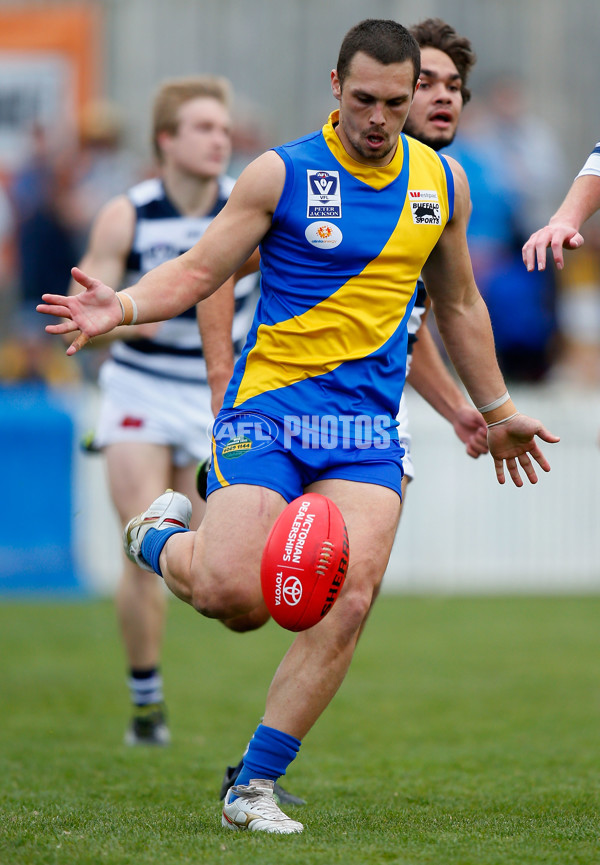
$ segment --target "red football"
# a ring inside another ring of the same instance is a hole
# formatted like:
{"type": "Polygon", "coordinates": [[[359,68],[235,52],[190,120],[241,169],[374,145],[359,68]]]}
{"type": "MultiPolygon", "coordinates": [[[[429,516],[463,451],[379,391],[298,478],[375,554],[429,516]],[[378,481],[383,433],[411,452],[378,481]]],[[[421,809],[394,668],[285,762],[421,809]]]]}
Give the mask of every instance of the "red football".
{"type": "Polygon", "coordinates": [[[291,631],[305,630],[317,624],[330,611],[342,588],[348,567],[349,549],[347,530],[340,510],[329,498],[316,493],[307,493],[289,503],[277,519],[266,541],[261,564],[261,583],[266,605],[273,619],[281,626],[291,631]]]}

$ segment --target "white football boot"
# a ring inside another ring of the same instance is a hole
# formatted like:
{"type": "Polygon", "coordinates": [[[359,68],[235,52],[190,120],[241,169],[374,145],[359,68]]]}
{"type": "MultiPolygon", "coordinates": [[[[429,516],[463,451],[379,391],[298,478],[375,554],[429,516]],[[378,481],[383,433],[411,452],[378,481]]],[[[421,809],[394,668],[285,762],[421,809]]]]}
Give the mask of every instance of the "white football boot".
{"type": "Polygon", "coordinates": [[[288,817],[279,807],[273,795],[274,782],[270,780],[258,779],[251,779],[249,785],[237,785],[230,788],[225,798],[222,815],[222,826],[235,830],[263,831],[270,833],[289,834],[303,832],[303,824],[288,817]],[[232,794],[239,797],[230,802],[232,794]]]}
{"type": "Polygon", "coordinates": [[[146,511],[130,520],[123,532],[123,545],[125,553],[130,560],[145,570],[154,573],[154,569],[146,562],[142,555],[141,550],[142,541],[149,528],[159,529],[177,526],[188,529],[192,514],[192,506],[190,500],[182,494],[169,489],[153,502],[146,511]]]}

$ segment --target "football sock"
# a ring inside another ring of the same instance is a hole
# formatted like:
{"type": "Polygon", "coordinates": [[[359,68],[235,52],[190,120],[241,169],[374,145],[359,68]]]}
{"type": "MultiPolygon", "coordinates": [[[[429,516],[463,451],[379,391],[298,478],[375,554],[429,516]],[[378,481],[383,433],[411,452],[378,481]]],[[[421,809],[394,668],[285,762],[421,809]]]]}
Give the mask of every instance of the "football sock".
{"type": "Polygon", "coordinates": [[[131,669],[129,676],[128,681],[132,702],[135,706],[143,706],[162,702],[164,698],[163,693],[163,681],[159,669],[157,667],[149,669],[131,669]]]}
{"type": "Polygon", "coordinates": [[[163,577],[159,564],[160,555],[164,546],[169,538],[176,533],[185,532],[190,530],[179,526],[171,526],[158,529],[152,528],[148,529],[141,543],[141,553],[143,558],[153,569],[159,576],[163,577]]]}
{"type": "Polygon", "coordinates": [[[249,744],[243,759],[243,766],[235,784],[247,785],[251,779],[270,779],[275,781],[281,776],[285,774],[287,768],[297,755],[301,744],[300,740],[288,734],[271,727],[260,724],[257,728],[249,744]]]}

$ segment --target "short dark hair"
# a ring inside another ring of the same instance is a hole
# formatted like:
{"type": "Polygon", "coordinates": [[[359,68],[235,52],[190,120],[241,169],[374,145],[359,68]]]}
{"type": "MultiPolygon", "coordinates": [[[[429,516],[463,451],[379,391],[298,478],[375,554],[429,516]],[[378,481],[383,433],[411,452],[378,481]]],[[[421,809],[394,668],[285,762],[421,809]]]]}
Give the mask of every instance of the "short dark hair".
{"type": "Polygon", "coordinates": [[[362,52],[383,65],[411,61],[414,68],[414,86],[416,86],[420,71],[420,48],[415,39],[407,29],[396,21],[381,19],[365,19],[350,29],[344,38],[339,53],[336,70],[341,88],[348,74],[352,59],[357,53],[362,52]]]}
{"type": "Polygon", "coordinates": [[[471,93],[466,84],[469,73],[476,61],[476,55],[472,49],[470,39],[459,35],[454,28],[440,18],[428,18],[409,28],[410,32],[414,37],[420,48],[429,47],[435,48],[447,54],[455,65],[462,79],[461,93],[464,105],[471,99],[471,93]]]}

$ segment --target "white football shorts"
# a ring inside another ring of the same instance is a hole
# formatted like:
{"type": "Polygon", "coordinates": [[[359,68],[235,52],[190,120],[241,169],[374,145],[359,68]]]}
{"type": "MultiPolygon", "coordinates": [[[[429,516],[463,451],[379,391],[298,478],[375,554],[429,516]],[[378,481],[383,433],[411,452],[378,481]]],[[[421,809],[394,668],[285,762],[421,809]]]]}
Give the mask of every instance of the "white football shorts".
{"type": "Polygon", "coordinates": [[[414,477],[414,467],[411,455],[411,435],[409,431],[407,402],[404,392],[400,402],[397,418],[398,424],[397,430],[400,443],[404,450],[405,454],[402,459],[404,474],[410,482],[414,477]]]}
{"type": "Polygon", "coordinates": [[[214,419],[210,405],[210,389],[207,384],[189,383],[162,378],[124,366],[108,359],[100,368],[99,383],[102,393],[100,414],[94,436],[94,443],[99,447],[120,442],[147,442],[171,447],[173,451],[173,465],[180,467],[203,460],[210,455],[212,426],[214,419]]]}

